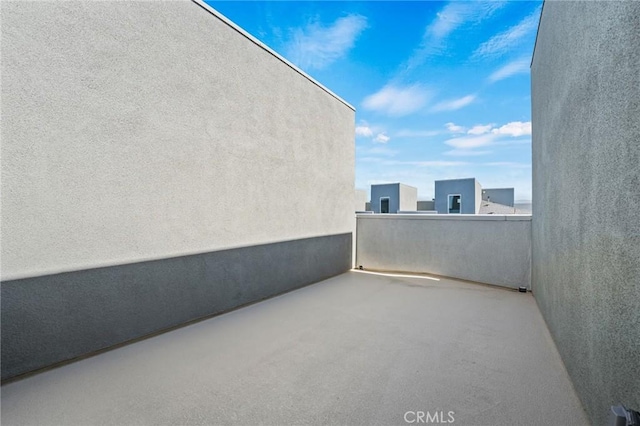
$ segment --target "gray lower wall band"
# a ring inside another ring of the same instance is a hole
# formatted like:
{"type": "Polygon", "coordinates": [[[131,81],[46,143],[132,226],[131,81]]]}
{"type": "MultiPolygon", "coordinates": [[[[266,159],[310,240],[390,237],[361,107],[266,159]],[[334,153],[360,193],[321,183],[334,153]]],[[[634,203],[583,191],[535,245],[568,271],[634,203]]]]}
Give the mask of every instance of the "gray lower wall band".
{"type": "Polygon", "coordinates": [[[1,295],[1,366],[3,380],[131,340],[196,319],[222,312],[316,282],[344,272],[351,268],[352,233],[346,233],[207,253],[124,265],[2,282],[1,295]]]}

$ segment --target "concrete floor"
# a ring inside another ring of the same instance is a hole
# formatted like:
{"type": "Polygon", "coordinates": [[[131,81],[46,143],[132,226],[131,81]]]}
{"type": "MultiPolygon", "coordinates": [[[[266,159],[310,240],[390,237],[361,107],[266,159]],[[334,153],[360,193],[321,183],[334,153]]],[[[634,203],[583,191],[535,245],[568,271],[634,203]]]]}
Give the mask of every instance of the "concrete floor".
{"type": "Polygon", "coordinates": [[[368,424],[402,425],[409,421],[417,425],[415,412],[444,412],[445,419],[461,425],[583,425],[588,423],[532,295],[448,279],[410,278],[351,272],[239,310],[2,386],[2,425],[193,424],[368,424]]]}

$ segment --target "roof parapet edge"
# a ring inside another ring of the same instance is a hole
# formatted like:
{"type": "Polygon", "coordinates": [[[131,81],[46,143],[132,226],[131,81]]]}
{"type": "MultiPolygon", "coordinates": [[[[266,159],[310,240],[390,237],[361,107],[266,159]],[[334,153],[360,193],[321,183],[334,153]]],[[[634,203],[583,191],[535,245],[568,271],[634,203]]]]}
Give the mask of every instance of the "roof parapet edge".
{"type": "Polygon", "coordinates": [[[205,10],[230,27],[276,58],[284,63],[330,95],[355,112],[356,108],[323,85],[292,63],[253,36],[216,10],[204,2],[204,0],[191,0],[191,1],[205,10]]]}

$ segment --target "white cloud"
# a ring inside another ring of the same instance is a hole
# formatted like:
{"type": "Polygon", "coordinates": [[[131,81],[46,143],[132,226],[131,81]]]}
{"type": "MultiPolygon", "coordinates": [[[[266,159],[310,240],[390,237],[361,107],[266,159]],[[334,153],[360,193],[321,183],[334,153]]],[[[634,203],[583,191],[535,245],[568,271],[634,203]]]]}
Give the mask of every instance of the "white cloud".
{"type": "Polygon", "coordinates": [[[476,125],[467,131],[468,134],[477,135],[479,135],[487,133],[493,128],[493,124],[488,124],[486,125],[476,125]]]}
{"type": "Polygon", "coordinates": [[[449,122],[445,124],[446,128],[452,133],[463,133],[467,130],[464,127],[457,125],[451,122],[449,122]]]}
{"type": "Polygon", "coordinates": [[[379,133],[374,140],[374,142],[383,143],[387,143],[390,139],[391,138],[383,133],[379,133]]]}
{"type": "Polygon", "coordinates": [[[456,167],[466,165],[470,163],[458,161],[418,161],[416,162],[406,162],[406,164],[414,165],[422,167],[456,167]]]}
{"type": "Polygon", "coordinates": [[[373,136],[373,132],[371,128],[365,125],[361,125],[363,126],[358,126],[355,128],[355,132],[356,136],[371,137],[373,136]]]}
{"type": "Polygon", "coordinates": [[[441,11],[437,13],[435,18],[425,31],[426,35],[438,39],[444,38],[471,18],[473,10],[473,4],[462,2],[451,2],[444,7],[441,11]]]}
{"type": "Polygon", "coordinates": [[[526,169],[531,168],[531,164],[526,163],[508,162],[489,162],[487,163],[483,163],[484,166],[497,167],[502,167],[518,169],[526,169]]]}
{"type": "Polygon", "coordinates": [[[442,133],[441,131],[433,130],[414,130],[404,129],[394,133],[394,136],[400,138],[400,137],[411,138],[416,137],[414,138],[430,137],[438,135],[442,133]]]}
{"type": "Polygon", "coordinates": [[[496,135],[503,135],[515,137],[523,136],[532,134],[532,129],[531,122],[526,122],[515,121],[506,124],[498,128],[493,129],[492,133],[496,135]]]}
{"type": "MultiPolygon", "coordinates": [[[[512,139],[531,134],[531,122],[526,122],[514,121],[506,124],[500,127],[494,127],[490,124],[486,125],[477,125],[468,130],[466,135],[452,138],[445,141],[445,144],[455,149],[447,151],[443,154],[450,156],[477,156],[487,154],[491,152],[485,147],[494,146],[507,146],[521,143],[520,139],[512,139]],[[504,138],[511,138],[507,140],[504,138]]],[[[447,127],[462,131],[457,133],[463,133],[465,129],[452,123],[447,123],[447,127]]]]}
{"type": "Polygon", "coordinates": [[[465,165],[469,164],[468,162],[458,161],[445,161],[441,160],[423,161],[410,161],[388,160],[379,160],[378,162],[383,165],[398,166],[406,166],[429,167],[453,167],[465,165]]]}
{"type": "Polygon", "coordinates": [[[473,54],[472,57],[476,58],[496,56],[499,56],[507,52],[528,35],[532,35],[537,28],[540,16],[540,8],[538,7],[533,13],[526,17],[521,22],[501,33],[497,34],[479,46],[473,54]]]}
{"type": "Polygon", "coordinates": [[[491,82],[496,82],[517,74],[529,72],[530,63],[529,59],[524,58],[509,63],[500,68],[491,74],[488,79],[491,82]]]}
{"type": "Polygon", "coordinates": [[[430,97],[428,90],[422,86],[418,84],[407,86],[399,86],[388,84],[377,92],[365,98],[362,104],[365,109],[386,113],[393,116],[401,116],[410,114],[422,108],[427,102],[430,97]]]}
{"type": "Polygon", "coordinates": [[[459,149],[469,149],[487,146],[492,144],[494,140],[498,138],[498,134],[491,133],[489,134],[479,135],[458,137],[447,140],[445,144],[453,147],[459,149]]]}
{"type": "Polygon", "coordinates": [[[456,149],[444,152],[444,155],[453,156],[479,156],[488,154],[492,152],[492,151],[485,150],[483,151],[479,151],[471,149],[456,149]]]}
{"type": "Polygon", "coordinates": [[[489,17],[496,11],[506,5],[508,2],[500,1],[481,2],[479,1],[451,1],[440,10],[432,21],[426,28],[420,44],[415,50],[411,56],[404,65],[405,73],[423,64],[429,55],[444,51],[447,47],[446,38],[457,29],[469,24],[477,23],[489,17]]]}
{"type": "Polygon", "coordinates": [[[437,104],[432,108],[432,111],[452,111],[457,110],[466,106],[472,103],[476,99],[476,95],[468,95],[461,98],[444,101],[437,104]]]}
{"type": "Polygon", "coordinates": [[[285,47],[285,56],[294,63],[303,68],[323,69],[335,61],[345,56],[354,45],[357,38],[367,26],[367,19],[359,15],[350,15],[338,19],[330,26],[325,27],[316,22],[310,24],[303,28],[293,30],[292,38],[285,47]]]}

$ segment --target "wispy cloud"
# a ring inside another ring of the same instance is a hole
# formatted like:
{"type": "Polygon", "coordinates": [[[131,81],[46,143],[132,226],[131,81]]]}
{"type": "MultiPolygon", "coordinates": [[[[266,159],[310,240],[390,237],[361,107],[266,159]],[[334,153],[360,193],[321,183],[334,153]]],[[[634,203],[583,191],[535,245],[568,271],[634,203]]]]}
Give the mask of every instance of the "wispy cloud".
{"type": "Polygon", "coordinates": [[[454,147],[454,150],[445,151],[443,155],[459,157],[467,157],[487,155],[494,151],[486,149],[494,144],[495,137],[492,135],[484,135],[489,136],[487,139],[477,140],[474,138],[464,138],[464,140],[455,140],[450,145],[450,141],[444,142],[447,144],[454,147]]]}
{"type": "Polygon", "coordinates": [[[452,122],[449,122],[445,124],[445,126],[449,132],[454,133],[464,133],[466,132],[466,128],[462,126],[456,124],[452,122]]]}
{"type": "Polygon", "coordinates": [[[441,102],[435,105],[431,110],[437,112],[444,111],[452,111],[460,109],[472,103],[476,99],[476,95],[468,95],[463,97],[449,100],[441,102]]]}
{"type": "Polygon", "coordinates": [[[493,83],[507,78],[517,74],[525,73],[529,71],[530,61],[529,59],[523,58],[509,63],[500,68],[494,72],[489,76],[488,80],[493,83]]]}
{"type": "Polygon", "coordinates": [[[493,124],[489,124],[485,125],[476,125],[471,128],[467,131],[468,134],[477,135],[479,135],[487,133],[493,128],[493,124]]]}
{"type": "Polygon", "coordinates": [[[369,127],[366,125],[359,125],[361,126],[356,126],[355,131],[356,136],[365,137],[372,137],[373,135],[373,130],[369,127]]]}
{"type": "Polygon", "coordinates": [[[526,163],[508,162],[490,162],[486,163],[481,164],[485,166],[496,167],[503,167],[521,169],[526,169],[531,168],[531,164],[526,163]]]}
{"type": "Polygon", "coordinates": [[[404,162],[409,165],[413,165],[421,167],[456,167],[470,164],[468,162],[456,161],[445,161],[439,160],[437,161],[416,161],[404,162]]]}
{"type": "Polygon", "coordinates": [[[424,63],[430,55],[439,53],[445,49],[447,45],[446,40],[455,30],[471,23],[478,23],[494,14],[495,12],[507,4],[507,2],[501,1],[476,2],[466,1],[451,1],[438,12],[435,17],[426,28],[421,43],[415,50],[412,55],[406,62],[403,67],[403,72],[408,72],[424,63]]]}
{"type": "Polygon", "coordinates": [[[374,139],[374,142],[381,143],[387,143],[390,139],[391,138],[383,133],[379,133],[374,139]]]}
{"type": "Polygon", "coordinates": [[[437,136],[443,132],[436,130],[415,130],[403,129],[399,131],[394,133],[394,136],[398,138],[421,138],[437,136]]]}
{"type": "Polygon", "coordinates": [[[369,162],[374,162],[379,163],[383,165],[398,166],[405,166],[428,167],[456,167],[470,164],[468,162],[460,161],[430,160],[432,161],[409,161],[391,160],[378,158],[368,157],[369,162]]]}
{"type": "Polygon", "coordinates": [[[447,155],[454,156],[473,156],[484,155],[490,153],[486,148],[491,146],[500,145],[509,145],[521,143],[519,140],[503,140],[506,138],[517,138],[531,134],[531,122],[526,122],[514,121],[499,127],[494,127],[491,125],[477,125],[471,128],[466,135],[452,138],[445,141],[445,145],[455,148],[444,153],[447,155]]]}
{"type": "Polygon", "coordinates": [[[494,140],[499,136],[495,134],[491,133],[489,134],[468,136],[464,136],[450,139],[444,142],[445,144],[455,148],[462,149],[468,149],[482,147],[486,146],[491,145],[494,140]]]}
{"type": "Polygon", "coordinates": [[[526,122],[515,121],[506,124],[498,128],[493,129],[491,133],[498,135],[503,135],[515,137],[523,136],[532,134],[532,127],[531,122],[526,122]]]}
{"type": "Polygon", "coordinates": [[[448,151],[444,152],[444,155],[452,156],[456,156],[460,157],[465,156],[479,156],[489,154],[493,151],[484,150],[486,151],[481,151],[470,149],[455,149],[448,151]]]}
{"type": "Polygon", "coordinates": [[[361,120],[355,129],[356,137],[363,138],[371,139],[375,143],[379,143],[384,144],[388,142],[391,138],[384,129],[378,126],[370,126],[368,122],[364,120],[361,120]]]}
{"type": "Polygon", "coordinates": [[[501,56],[509,51],[526,37],[533,34],[537,28],[540,15],[540,6],[533,12],[518,23],[505,31],[495,35],[483,43],[476,49],[472,55],[474,59],[501,56]]]}
{"type": "Polygon", "coordinates": [[[363,100],[362,105],[365,109],[385,113],[392,116],[402,116],[410,114],[423,108],[430,98],[431,94],[424,86],[417,84],[406,86],[401,86],[388,84],[377,92],[368,96],[363,100]]]}
{"type": "Polygon", "coordinates": [[[291,39],[284,48],[285,56],[295,64],[306,69],[323,69],[335,61],[345,56],[354,45],[357,38],[367,26],[367,19],[360,15],[349,15],[338,19],[332,24],[328,26],[323,26],[317,22],[311,23],[305,27],[293,30],[291,39]]]}

